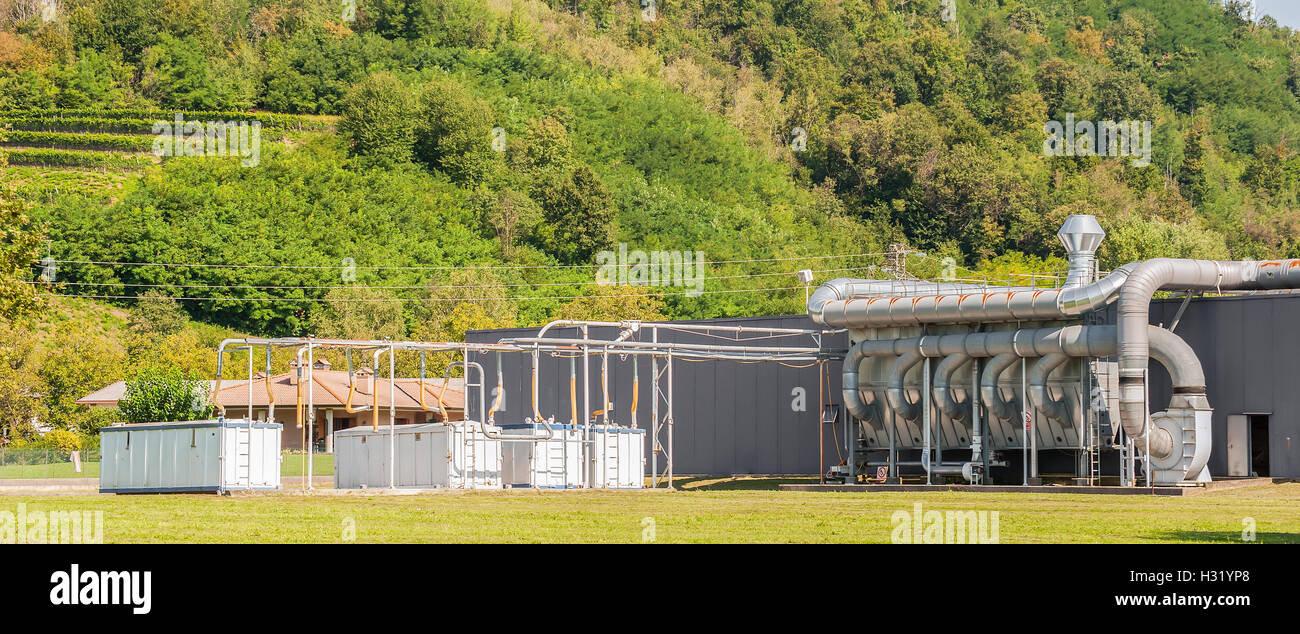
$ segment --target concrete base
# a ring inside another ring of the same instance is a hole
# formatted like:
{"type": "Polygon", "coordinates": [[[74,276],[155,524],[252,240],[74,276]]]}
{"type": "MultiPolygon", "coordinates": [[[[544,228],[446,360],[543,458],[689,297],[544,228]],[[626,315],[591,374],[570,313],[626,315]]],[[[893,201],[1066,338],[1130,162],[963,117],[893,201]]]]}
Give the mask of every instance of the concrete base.
{"type": "Polygon", "coordinates": [[[1217,481],[1206,483],[1193,483],[1189,486],[1147,487],[1094,486],[1020,485],[884,484],[849,485],[787,484],[778,485],[781,491],[826,492],[855,492],[860,493],[883,492],[928,492],[945,491],[983,493],[1036,493],[1180,496],[1193,495],[1205,492],[1271,484],[1276,481],[1269,478],[1252,478],[1248,479],[1217,481]]]}

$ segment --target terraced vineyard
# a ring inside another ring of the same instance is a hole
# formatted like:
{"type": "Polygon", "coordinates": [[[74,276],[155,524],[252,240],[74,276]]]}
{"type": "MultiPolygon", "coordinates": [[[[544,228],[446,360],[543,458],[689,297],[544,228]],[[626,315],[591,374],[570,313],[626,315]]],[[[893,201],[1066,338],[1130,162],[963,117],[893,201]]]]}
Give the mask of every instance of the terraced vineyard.
{"type": "Polygon", "coordinates": [[[264,112],[127,110],[25,110],[21,111],[0,111],[0,154],[5,154],[10,165],[39,167],[108,170],[137,170],[162,160],[153,151],[159,123],[173,124],[179,116],[184,122],[259,122],[263,133],[270,131],[328,132],[334,128],[334,118],[291,115],[264,112]]]}

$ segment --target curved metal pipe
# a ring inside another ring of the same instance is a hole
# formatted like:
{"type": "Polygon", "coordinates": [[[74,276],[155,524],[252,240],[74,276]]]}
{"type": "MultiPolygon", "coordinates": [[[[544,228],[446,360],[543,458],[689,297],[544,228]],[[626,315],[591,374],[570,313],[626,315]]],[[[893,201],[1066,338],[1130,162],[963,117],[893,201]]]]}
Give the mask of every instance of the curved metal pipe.
{"type": "MultiPolygon", "coordinates": [[[[442,393],[434,396],[437,406],[436,410],[426,405],[426,393],[425,384],[427,368],[427,360],[425,351],[420,351],[419,399],[419,403],[422,409],[426,411],[435,411],[439,414],[440,422],[446,423],[449,419],[442,393]]],[[[444,394],[448,381],[444,379],[443,390],[444,394]]]]}
{"type": "MultiPolygon", "coordinates": [[[[1126,433],[1136,441],[1145,440],[1147,412],[1147,391],[1145,375],[1152,352],[1152,341],[1149,328],[1151,299],[1158,290],[1169,288],[1192,290],[1259,290],[1300,287],[1300,260],[1280,260],[1261,262],[1244,262],[1158,258],[1143,262],[1134,271],[1120,292],[1117,311],[1120,400],[1120,419],[1126,433]]],[[[1171,438],[1168,444],[1163,436],[1152,435],[1151,455],[1162,458],[1175,450],[1171,438]]],[[[1204,394],[1203,377],[1198,392],[1189,391],[1185,394],[1204,394]]],[[[1197,386],[1185,385],[1184,390],[1197,390],[1197,386]]]]}
{"type": "MultiPolygon", "coordinates": [[[[266,352],[265,389],[268,400],[268,422],[275,423],[275,397],[272,388],[271,375],[272,365],[272,354],[273,348],[267,345],[266,352]]],[[[252,416],[250,410],[250,422],[252,416]]]]}
{"type": "Polygon", "coordinates": [[[981,379],[981,399],[988,409],[989,414],[1003,421],[1018,420],[1018,404],[1014,399],[1010,401],[1004,399],[999,388],[999,381],[1002,374],[1013,366],[1021,357],[1013,352],[1004,352],[992,357],[985,366],[981,379]]]}
{"type": "Polygon", "coordinates": [[[968,285],[934,285],[933,289],[921,286],[922,294],[906,296],[879,285],[897,283],[842,278],[823,284],[808,302],[808,313],[815,323],[837,327],[856,328],[907,326],[940,323],[976,323],[1055,320],[1077,316],[1105,307],[1112,301],[1138,264],[1132,263],[1119,268],[1103,279],[1085,286],[1056,289],[1013,288],[1000,292],[989,292],[988,287],[961,288],[968,285]]]}
{"type": "Polygon", "coordinates": [[[1062,352],[1054,352],[1041,357],[1031,368],[1028,378],[1028,399],[1030,404],[1049,418],[1061,422],[1068,422],[1068,405],[1064,399],[1054,399],[1050,396],[1047,384],[1049,374],[1068,361],[1070,357],[1062,352]]]}
{"type": "Polygon", "coordinates": [[[951,386],[951,378],[958,369],[971,361],[971,357],[963,352],[947,355],[936,367],[933,388],[934,398],[940,409],[952,419],[958,421],[966,421],[971,411],[968,406],[969,398],[965,401],[956,401],[951,386]]]}
{"type": "MultiPolygon", "coordinates": [[[[914,403],[907,400],[905,385],[905,377],[908,371],[925,357],[919,350],[910,350],[896,359],[890,366],[886,395],[889,406],[897,415],[910,422],[914,422],[921,416],[921,405],[920,401],[914,403]]],[[[927,398],[928,394],[921,397],[927,398]]]]}
{"type": "Polygon", "coordinates": [[[501,354],[498,350],[496,354],[496,370],[497,378],[496,391],[493,402],[487,414],[487,421],[489,425],[495,425],[495,419],[494,417],[501,405],[504,393],[503,386],[503,374],[501,354]]]}
{"type": "Polygon", "coordinates": [[[878,399],[872,403],[868,403],[863,400],[860,388],[859,375],[862,364],[871,364],[874,358],[864,353],[871,344],[878,343],[873,341],[863,341],[849,348],[842,367],[842,398],[849,413],[858,419],[871,424],[878,424],[882,422],[878,399]]]}
{"type": "MultiPolygon", "coordinates": [[[[349,391],[345,403],[345,412],[350,413],[360,413],[368,410],[371,406],[362,406],[354,408],[352,403],[355,392],[355,375],[352,360],[352,349],[348,348],[345,355],[349,381],[349,391]]],[[[301,379],[301,371],[299,375],[301,379]]],[[[299,393],[302,393],[300,388],[299,393]]]]}
{"type": "MultiPolygon", "coordinates": [[[[372,429],[375,433],[380,431],[379,416],[378,389],[377,385],[378,381],[379,358],[388,350],[380,349],[375,351],[373,356],[372,391],[373,398],[371,410],[372,412],[372,429]]],[[[390,410],[394,404],[390,402],[390,410]]],[[[390,384],[390,394],[392,392],[390,384]]]]}

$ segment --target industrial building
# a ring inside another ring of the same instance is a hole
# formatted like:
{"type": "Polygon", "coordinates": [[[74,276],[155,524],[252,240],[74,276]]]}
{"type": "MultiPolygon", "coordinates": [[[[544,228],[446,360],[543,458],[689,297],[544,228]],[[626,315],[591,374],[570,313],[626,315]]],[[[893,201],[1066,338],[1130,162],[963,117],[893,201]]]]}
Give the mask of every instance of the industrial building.
{"type": "MultiPolygon", "coordinates": [[[[1035,484],[1047,479],[1089,483],[1183,485],[1230,476],[1300,477],[1300,390],[1288,389],[1300,382],[1300,340],[1291,332],[1300,317],[1300,265],[1297,261],[1253,262],[1158,260],[1130,264],[1102,277],[1092,257],[1105,234],[1090,216],[1073,216],[1060,234],[1070,256],[1071,270],[1060,287],[995,286],[986,283],[835,279],[812,293],[808,315],[681,322],[699,327],[796,329],[818,334],[819,363],[748,363],[732,360],[677,360],[672,424],[652,431],[646,454],[652,475],[670,461],[678,474],[828,474],[850,482],[913,480],[1035,484]],[[853,361],[848,372],[841,361],[847,354],[853,361]]],[[[636,394],[659,393],[649,360],[615,352],[605,374],[614,416],[625,423],[636,394]]],[[[542,359],[537,398],[541,412],[573,411],[567,360],[542,359]]],[[[527,358],[503,357],[503,412],[527,404],[532,373],[527,358]]],[[[614,339],[645,340],[631,323],[584,328],[594,353],[614,339]]],[[[680,331],[660,323],[656,343],[698,345],[728,338],[704,330],[680,331]]],[[[506,329],[469,332],[467,342],[509,342],[527,346],[532,329],[506,329]]],[[[602,390],[599,354],[578,371],[588,390],[602,390]]],[[[809,338],[769,342],[769,346],[811,345],[809,338]]],[[[489,375],[497,372],[495,357],[481,359],[489,375]]]]}

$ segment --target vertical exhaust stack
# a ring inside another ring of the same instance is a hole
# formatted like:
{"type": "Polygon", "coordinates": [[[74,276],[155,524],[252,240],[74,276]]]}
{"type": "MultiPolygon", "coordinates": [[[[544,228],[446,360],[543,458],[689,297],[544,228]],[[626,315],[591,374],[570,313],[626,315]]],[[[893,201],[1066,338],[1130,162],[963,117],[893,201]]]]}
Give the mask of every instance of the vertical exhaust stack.
{"type": "Polygon", "coordinates": [[[1065,287],[1072,288],[1085,286],[1092,283],[1095,269],[1095,253],[1106,234],[1093,215],[1070,215],[1056,235],[1067,251],[1069,265],[1065,287]]]}

